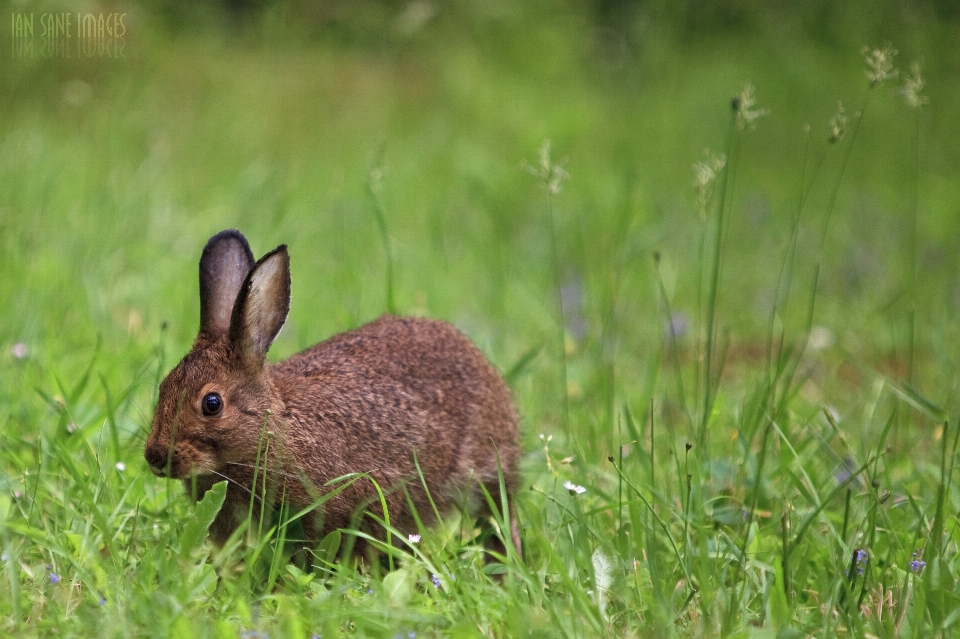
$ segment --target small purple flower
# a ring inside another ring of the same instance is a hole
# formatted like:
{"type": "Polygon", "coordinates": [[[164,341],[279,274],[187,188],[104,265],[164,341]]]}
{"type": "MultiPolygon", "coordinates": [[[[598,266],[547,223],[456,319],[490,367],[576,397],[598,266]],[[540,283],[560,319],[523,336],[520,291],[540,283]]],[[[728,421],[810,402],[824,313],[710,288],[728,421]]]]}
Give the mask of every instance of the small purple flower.
{"type": "Polygon", "coordinates": [[[55,573],[50,573],[49,576],[50,583],[55,585],[59,583],[61,580],[60,576],[55,573]]]}
{"type": "Polygon", "coordinates": [[[0,561],[5,562],[9,561],[9,557],[8,553],[4,552],[5,553],[0,554],[0,561]]]}
{"type": "Polygon", "coordinates": [[[102,597],[100,597],[98,601],[98,602],[101,607],[105,606],[106,602],[106,598],[102,597]]]}
{"type": "Polygon", "coordinates": [[[857,568],[857,573],[861,576],[864,572],[865,568],[868,557],[868,553],[863,549],[857,549],[854,554],[855,560],[855,564],[857,568]]]}
{"type": "Polygon", "coordinates": [[[670,318],[665,327],[665,336],[668,340],[681,338],[686,335],[690,327],[690,317],[685,313],[681,311],[676,311],[671,314],[670,318]]]}
{"type": "MultiPolygon", "coordinates": [[[[842,484],[848,481],[857,469],[856,463],[850,457],[845,457],[842,462],[839,468],[834,471],[834,476],[835,480],[838,484],[842,484]]],[[[832,415],[836,415],[835,413],[831,413],[832,415]]],[[[839,421],[836,418],[835,421],[839,421]]],[[[859,484],[859,480],[856,480],[859,484]]]]}
{"type": "Polygon", "coordinates": [[[913,572],[918,573],[926,566],[926,562],[920,559],[919,557],[921,553],[919,551],[915,550],[912,555],[913,558],[909,565],[910,568],[913,572]]]}
{"type": "Polygon", "coordinates": [[[431,579],[433,584],[436,588],[440,588],[441,584],[439,577],[435,574],[431,574],[431,579]]]}

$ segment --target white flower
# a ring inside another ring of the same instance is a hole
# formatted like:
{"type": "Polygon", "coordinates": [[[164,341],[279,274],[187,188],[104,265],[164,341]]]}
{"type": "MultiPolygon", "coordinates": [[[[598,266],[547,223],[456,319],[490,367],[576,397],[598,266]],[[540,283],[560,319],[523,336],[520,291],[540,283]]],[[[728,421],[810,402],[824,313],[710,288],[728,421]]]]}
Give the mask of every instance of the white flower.
{"type": "Polygon", "coordinates": [[[586,488],[582,486],[573,483],[569,481],[565,481],[563,485],[571,494],[581,494],[586,492],[586,488]]]}
{"type": "Polygon", "coordinates": [[[115,466],[118,471],[121,472],[125,471],[125,466],[124,462],[120,461],[122,462],[117,462],[115,466]]]}
{"type": "Polygon", "coordinates": [[[408,541],[412,544],[416,544],[420,542],[422,537],[418,534],[410,534],[408,537],[408,541]]]}
{"type": "Polygon", "coordinates": [[[29,354],[29,350],[28,346],[24,343],[18,341],[11,349],[11,354],[15,359],[20,360],[25,359],[29,354]]]}
{"type": "Polygon", "coordinates": [[[835,343],[836,339],[834,333],[828,328],[821,326],[812,326],[809,332],[808,339],[808,348],[814,351],[822,351],[828,349],[835,343]]]}

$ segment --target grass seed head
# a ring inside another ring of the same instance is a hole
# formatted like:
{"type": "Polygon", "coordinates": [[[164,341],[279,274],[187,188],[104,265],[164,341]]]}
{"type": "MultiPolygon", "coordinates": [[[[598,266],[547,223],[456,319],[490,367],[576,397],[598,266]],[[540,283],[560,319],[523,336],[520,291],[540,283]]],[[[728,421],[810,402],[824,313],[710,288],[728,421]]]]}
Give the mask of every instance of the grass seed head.
{"type": "Polygon", "coordinates": [[[732,99],[732,107],[736,114],[736,121],[738,129],[742,131],[748,129],[752,129],[760,118],[769,115],[769,109],[755,108],[756,104],[756,88],[748,81],[743,87],[740,93],[732,99]]]}
{"type": "Polygon", "coordinates": [[[861,53],[867,65],[866,74],[871,88],[874,88],[883,82],[888,79],[894,79],[898,76],[898,71],[894,66],[893,61],[898,51],[891,46],[889,42],[882,46],[872,49],[866,46],[861,49],[861,53]]]}
{"type": "Polygon", "coordinates": [[[542,183],[550,194],[555,195],[561,191],[563,182],[569,179],[569,173],[559,164],[554,163],[551,157],[551,142],[548,138],[543,144],[539,150],[539,156],[537,166],[531,166],[527,165],[527,169],[542,183]]]}
{"type": "Polygon", "coordinates": [[[922,61],[916,61],[911,64],[910,73],[904,79],[904,83],[900,89],[900,93],[909,107],[919,109],[924,105],[929,103],[929,98],[921,93],[924,87],[925,82],[922,76],[922,61]]]}
{"type": "Polygon", "coordinates": [[[695,177],[694,183],[697,191],[697,200],[698,210],[704,218],[706,215],[706,210],[712,195],[714,183],[718,174],[722,171],[726,164],[726,158],[723,154],[716,156],[711,156],[706,152],[707,156],[706,160],[698,162],[693,165],[693,169],[695,177]]]}
{"type": "Polygon", "coordinates": [[[838,109],[836,115],[829,121],[829,134],[828,139],[830,143],[835,143],[843,139],[846,133],[847,117],[842,102],[838,101],[838,109]]]}

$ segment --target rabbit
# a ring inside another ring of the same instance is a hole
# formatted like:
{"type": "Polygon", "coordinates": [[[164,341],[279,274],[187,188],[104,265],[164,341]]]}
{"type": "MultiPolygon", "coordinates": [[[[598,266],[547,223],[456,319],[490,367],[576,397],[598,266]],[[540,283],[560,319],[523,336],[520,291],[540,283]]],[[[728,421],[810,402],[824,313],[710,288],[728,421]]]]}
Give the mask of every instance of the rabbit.
{"type": "MultiPolygon", "coordinates": [[[[219,481],[228,480],[225,503],[209,529],[210,540],[221,547],[247,516],[253,499],[269,511],[286,502],[295,514],[327,495],[327,502],[301,519],[306,543],[315,543],[330,531],[354,527],[363,511],[385,519],[375,481],[385,496],[390,525],[404,535],[416,533],[419,521],[428,524],[460,504],[482,516],[491,514],[483,487],[499,509],[503,484],[509,505],[510,541],[519,555],[522,546],[512,501],[519,479],[519,421],[508,386],[481,352],[453,326],[442,321],[385,315],[357,329],[337,335],[278,363],[267,363],[266,353],[286,320],[290,304],[289,255],[283,244],[255,262],[246,238],[237,230],[225,230],[210,238],[200,259],[200,328],[191,350],[160,384],[158,401],[144,455],[153,474],[180,480],[196,500],[219,481]],[[367,473],[369,478],[327,484],[350,473],[367,473]]],[[[367,516],[360,527],[376,538],[385,539],[385,532],[367,516]]],[[[506,552],[503,542],[491,535],[487,549],[506,552]]],[[[353,553],[366,546],[359,539],[353,553]]]]}

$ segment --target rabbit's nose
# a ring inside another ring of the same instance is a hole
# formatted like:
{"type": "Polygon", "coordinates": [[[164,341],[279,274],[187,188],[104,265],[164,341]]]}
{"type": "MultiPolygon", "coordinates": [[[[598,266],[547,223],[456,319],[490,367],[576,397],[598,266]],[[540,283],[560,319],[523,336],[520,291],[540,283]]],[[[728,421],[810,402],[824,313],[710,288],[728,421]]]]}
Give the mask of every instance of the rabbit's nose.
{"type": "Polygon", "coordinates": [[[153,473],[158,476],[169,476],[170,466],[167,459],[172,457],[172,452],[165,447],[157,445],[149,445],[145,448],[144,457],[153,473]]]}

